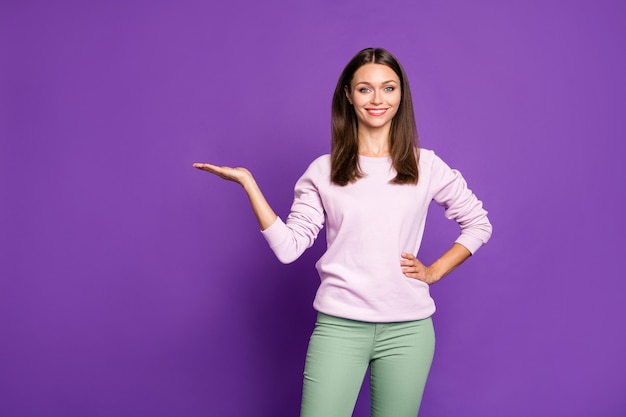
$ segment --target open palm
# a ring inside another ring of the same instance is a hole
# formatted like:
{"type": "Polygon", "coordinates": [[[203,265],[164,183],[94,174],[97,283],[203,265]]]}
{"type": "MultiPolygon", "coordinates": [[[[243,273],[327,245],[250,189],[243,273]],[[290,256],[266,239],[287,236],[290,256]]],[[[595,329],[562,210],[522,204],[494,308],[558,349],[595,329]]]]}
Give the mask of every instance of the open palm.
{"type": "Polygon", "coordinates": [[[224,179],[242,184],[251,178],[251,173],[246,168],[238,167],[234,168],[225,166],[217,166],[212,164],[204,163],[194,163],[193,166],[198,169],[206,171],[216,175],[224,179]]]}

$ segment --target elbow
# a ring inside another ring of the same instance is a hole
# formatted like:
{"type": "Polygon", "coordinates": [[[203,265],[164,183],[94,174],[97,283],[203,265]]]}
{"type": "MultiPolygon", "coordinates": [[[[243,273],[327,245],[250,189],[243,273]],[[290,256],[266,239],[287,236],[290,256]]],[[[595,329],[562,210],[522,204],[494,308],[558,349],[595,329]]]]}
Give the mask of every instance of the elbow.
{"type": "Polygon", "coordinates": [[[309,245],[304,245],[300,244],[296,241],[291,241],[287,240],[279,245],[271,247],[276,257],[280,262],[284,264],[288,264],[292,263],[298,259],[302,255],[309,245]]]}
{"type": "Polygon", "coordinates": [[[484,243],[488,243],[486,242],[489,241],[491,237],[493,232],[493,228],[492,224],[488,221],[484,229],[486,237],[485,235],[485,238],[484,243]]]}
{"type": "Polygon", "coordinates": [[[492,226],[490,223],[486,223],[480,227],[477,227],[472,234],[474,236],[481,242],[481,246],[485,244],[491,239],[492,233],[492,226]]]}
{"type": "Polygon", "coordinates": [[[273,247],[272,249],[275,255],[279,262],[283,264],[291,264],[299,258],[303,251],[299,251],[294,247],[287,248],[283,247],[281,248],[277,247],[273,247]]]}
{"type": "Polygon", "coordinates": [[[298,259],[299,255],[289,254],[291,255],[280,254],[276,254],[276,259],[277,257],[278,261],[285,265],[293,263],[294,261],[298,259]]]}

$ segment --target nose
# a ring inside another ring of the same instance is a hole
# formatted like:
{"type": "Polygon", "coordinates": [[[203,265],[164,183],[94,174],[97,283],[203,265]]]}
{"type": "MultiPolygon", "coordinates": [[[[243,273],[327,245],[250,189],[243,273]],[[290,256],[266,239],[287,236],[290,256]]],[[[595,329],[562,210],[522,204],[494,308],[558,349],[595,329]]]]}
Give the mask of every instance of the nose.
{"type": "Polygon", "coordinates": [[[379,90],[375,89],[371,98],[371,103],[374,104],[381,104],[382,102],[382,94],[379,90]]]}

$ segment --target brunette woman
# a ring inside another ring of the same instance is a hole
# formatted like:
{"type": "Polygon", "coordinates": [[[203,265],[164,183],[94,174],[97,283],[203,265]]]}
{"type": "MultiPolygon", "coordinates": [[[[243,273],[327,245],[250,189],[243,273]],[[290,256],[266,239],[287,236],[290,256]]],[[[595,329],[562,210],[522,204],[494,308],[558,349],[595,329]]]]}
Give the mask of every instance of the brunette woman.
{"type": "Polygon", "coordinates": [[[347,64],[338,81],[332,101],[332,152],[314,160],[296,184],[294,201],[290,213],[284,222],[273,212],[249,170],[197,163],[193,166],[241,184],[247,194],[264,236],[280,262],[292,262],[311,246],[322,228],[326,227],[327,249],[316,265],[321,281],[314,303],[319,315],[307,351],[301,412],[302,417],[351,417],[366,370],[370,367],[371,413],[372,417],[413,417],[417,415],[433,356],[435,340],[431,317],[436,307],[429,293],[429,286],[440,280],[463,262],[490,238],[492,228],[482,204],[470,190],[460,173],[447,165],[432,151],[419,148],[409,83],[400,63],[387,50],[369,48],[361,51],[347,64]],[[460,228],[459,236],[435,262],[427,266],[416,258],[422,239],[428,207],[432,200],[445,207],[445,216],[456,221],[460,228]]]}

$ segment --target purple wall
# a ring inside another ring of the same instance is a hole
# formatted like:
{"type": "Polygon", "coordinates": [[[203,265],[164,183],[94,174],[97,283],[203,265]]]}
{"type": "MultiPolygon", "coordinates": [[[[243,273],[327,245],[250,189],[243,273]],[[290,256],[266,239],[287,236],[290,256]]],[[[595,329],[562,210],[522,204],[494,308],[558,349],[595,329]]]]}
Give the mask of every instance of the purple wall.
{"type": "MultiPolygon", "coordinates": [[[[287,215],[294,182],[313,158],[329,151],[329,99],[340,71],[350,57],[364,46],[384,46],[402,61],[411,79],[422,144],[462,171],[489,211],[494,225],[494,238],[471,260],[434,288],[438,348],[422,409],[428,417],[626,416],[626,346],[623,257],[626,226],[623,213],[626,97],[625,6],[619,1],[400,1],[234,2],[165,0],[124,2],[3,1],[0,8],[0,411],[2,417],[51,416],[297,416],[304,356],[315,314],[311,304],[318,281],[313,265],[323,248],[323,239],[293,265],[280,265],[264,242],[240,188],[190,168],[196,160],[251,168],[279,214],[287,215]]],[[[429,262],[455,239],[456,227],[434,206],[421,257],[429,262]]],[[[354,416],[368,416],[366,387],[354,416]]]]}

